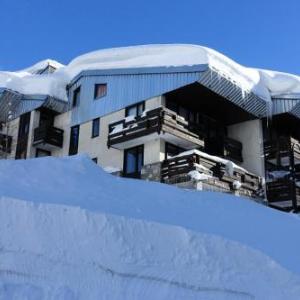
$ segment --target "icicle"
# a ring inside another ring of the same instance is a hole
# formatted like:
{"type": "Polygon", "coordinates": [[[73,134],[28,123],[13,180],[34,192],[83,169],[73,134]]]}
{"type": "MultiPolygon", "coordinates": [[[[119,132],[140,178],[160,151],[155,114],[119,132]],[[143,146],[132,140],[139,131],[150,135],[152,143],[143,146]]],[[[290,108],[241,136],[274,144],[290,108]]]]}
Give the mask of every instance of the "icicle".
{"type": "Polygon", "coordinates": [[[269,101],[266,101],[267,111],[267,120],[271,120],[273,115],[273,102],[271,98],[269,101]]]}
{"type": "Polygon", "coordinates": [[[241,86],[242,99],[245,100],[246,96],[246,92],[244,88],[242,87],[241,86]]]}

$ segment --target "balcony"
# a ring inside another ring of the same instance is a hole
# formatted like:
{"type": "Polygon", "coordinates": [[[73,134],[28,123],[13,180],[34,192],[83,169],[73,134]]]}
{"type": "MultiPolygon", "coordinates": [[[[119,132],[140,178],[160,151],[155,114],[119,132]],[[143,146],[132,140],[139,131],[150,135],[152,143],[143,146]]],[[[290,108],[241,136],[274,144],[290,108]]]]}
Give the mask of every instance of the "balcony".
{"type": "Polygon", "coordinates": [[[300,142],[297,140],[289,136],[281,136],[275,141],[265,141],[264,146],[264,151],[266,160],[270,163],[274,165],[281,166],[288,166],[292,163],[300,163],[300,142]]]}
{"type": "Polygon", "coordinates": [[[204,136],[199,127],[195,124],[191,124],[174,112],[164,107],[160,107],[149,111],[145,111],[140,117],[128,117],[122,120],[110,124],[109,126],[108,147],[112,147],[120,150],[136,146],[152,140],[158,137],[160,137],[166,141],[174,144],[185,149],[204,148],[204,136]]]}
{"type": "Polygon", "coordinates": [[[8,135],[4,134],[0,134],[0,151],[6,153],[11,153],[12,139],[12,137],[8,135]]]}
{"type": "Polygon", "coordinates": [[[42,149],[48,150],[50,151],[54,148],[62,148],[63,144],[63,134],[65,132],[61,129],[51,126],[41,126],[36,128],[35,127],[34,133],[33,146],[38,146],[42,149]]]}
{"type": "Polygon", "coordinates": [[[289,178],[281,178],[266,184],[266,188],[269,205],[280,210],[289,211],[293,209],[297,211],[300,207],[300,187],[298,183],[293,181],[289,178]]]}
{"type": "Polygon", "coordinates": [[[192,151],[187,151],[175,157],[166,160],[162,163],[161,176],[161,181],[165,183],[180,185],[192,181],[192,176],[196,171],[196,176],[200,176],[201,183],[205,190],[233,193],[244,196],[256,198],[261,197],[262,189],[261,178],[249,172],[230,161],[219,157],[209,155],[206,153],[196,150],[190,150],[192,151]]]}

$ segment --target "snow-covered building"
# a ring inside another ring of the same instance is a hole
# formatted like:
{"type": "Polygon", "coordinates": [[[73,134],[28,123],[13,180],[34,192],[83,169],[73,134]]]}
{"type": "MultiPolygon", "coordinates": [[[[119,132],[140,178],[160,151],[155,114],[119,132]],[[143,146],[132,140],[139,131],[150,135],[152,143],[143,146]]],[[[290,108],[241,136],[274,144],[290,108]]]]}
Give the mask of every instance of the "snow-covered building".
{"type": "Polygon", "coordinates": [[[44,61],[30,68],[16,72],[0,72],[0,119],[2,123],[0,143],[3,158],[28,158],[48,155],[59,156],[88,153],[95,162],[110,171],[124,176],[159,181],[188,188],[229,192],[250,197],[264,197],[264,185],[270,205],[282,209],[296,209],[300,204],[300,189],[297,182],[300,178],[300,157],[298,148],[300,137],[300,78],[293,75],[243,67],[214,50],[194,45],[147,45],[95,51],[78,57],[65,66],[50,60],[44,61]],[[282,149],[282,139],[287,140],[284,155],[282,149]]]}

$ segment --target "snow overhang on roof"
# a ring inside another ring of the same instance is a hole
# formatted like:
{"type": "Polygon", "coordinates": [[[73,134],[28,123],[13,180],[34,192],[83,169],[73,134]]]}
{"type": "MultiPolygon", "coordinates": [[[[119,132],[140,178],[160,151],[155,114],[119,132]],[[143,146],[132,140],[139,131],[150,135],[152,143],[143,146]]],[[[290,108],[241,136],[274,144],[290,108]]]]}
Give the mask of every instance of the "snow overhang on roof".
{"type": "Polygon", "coordinates": [[[237,63],[215,50],[196,45],[176,44],[167,44],[165,45],[147,45],[117,48],[100,50],[82,55],[76,58],[66,66],[59,65],[58,69],[53,74],[41,75],[36,75],[37,70],[41,70],[40,64],[17,72],[0,72],[0,87],[11,89],[23,94],[42,94],[51,96],[58,99],[67,100],[66,87],[77,78],[83,74],[93,73],[98,74],[102,72],[111,73],[123,71],[124,73],[137,71],[151,72],[154,67],[164,72],[169,68],[192,68],[200,65],[207,66],[206,76],[198,81],[209,87],[229,100],[243,107],[247,107],[257,115],[262,115],[262,101],[271,103],[271,98],[283,94],[300,94],[300,77],[290,74],[245,67],[237,63]],[[260,108],[249,108],[256,105],[260,108]],[[213,74],[210,81],[209,74],[213,74]]]}

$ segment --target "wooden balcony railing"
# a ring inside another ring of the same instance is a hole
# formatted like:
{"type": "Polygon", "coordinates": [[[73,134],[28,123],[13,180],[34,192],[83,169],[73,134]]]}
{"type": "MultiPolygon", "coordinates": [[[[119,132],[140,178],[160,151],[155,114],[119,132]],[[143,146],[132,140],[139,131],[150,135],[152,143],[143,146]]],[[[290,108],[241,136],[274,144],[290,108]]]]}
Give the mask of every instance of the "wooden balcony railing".
{"type": "Polygon", "coordinates": [[[289,157],[293,156],[294,159],[300,161],[300,142],[297,140],[289,136],[281,136],[275,141],[265,141],[264,144],[264,150],[265,158],[268,160],[273,160],[275,164],[281,165],[281,159],[287,157],[291,158],[289,157]]]}
{"type": "Polygon", "coordinates": [[[12,139],[12,137],[8,135],[4,134],[0,134],[0,151],[7,153],[11,153],[12,139]]]}
{"type": "Polygon", "coordinates": [[[229,161],[209,155],[200,151],[195,150],[193,151],[188,151],[186,155],[184,153],[180,156],[168,159],[162,162],[161,178],[162,182],[173,184],[189,181],[191,177],[187,174],[191,171],[199,171],[203,174],[208,175],[208,179],[207,181],[224,191],[232,192],[236,190],[235,183],[238,182],[242,185],[239,190],[241,194],[251,197],[257,197],[261,191],[262,187],[261,182],[261,178],[235,165],[229,161]]]}
{"type": "Polygon", "coordinates": [[[51,126],[41,126],[36,128],[35,127],[34,134],[33,145],[37,146],[35,145],[45,144],[57,147],[62,148],[63,144],[63,135],[64,131],[61,129],[51,126]]]}
{"type": "Polygon", "coordinates": [[[200,129],[200,127],[187,121],[174,112],[164,107],[160,107],[149,111],[145,111],[142,116],[134,117],[128,117],[116,122],[110,124],[109,126],[108,147],[112,146],[155,133],[167,133],[184,140],[195,145],[195,147],[204,147],[204,137],[200,129]]]}
{"type": "Polygon", "coordinates": [[[283,178],[267,183],[266,186],[267,198],[270,205],[280,209],[287,210],[296,209],[300,208],[300,187],[292,180],[288,178],[283,178]]]}

